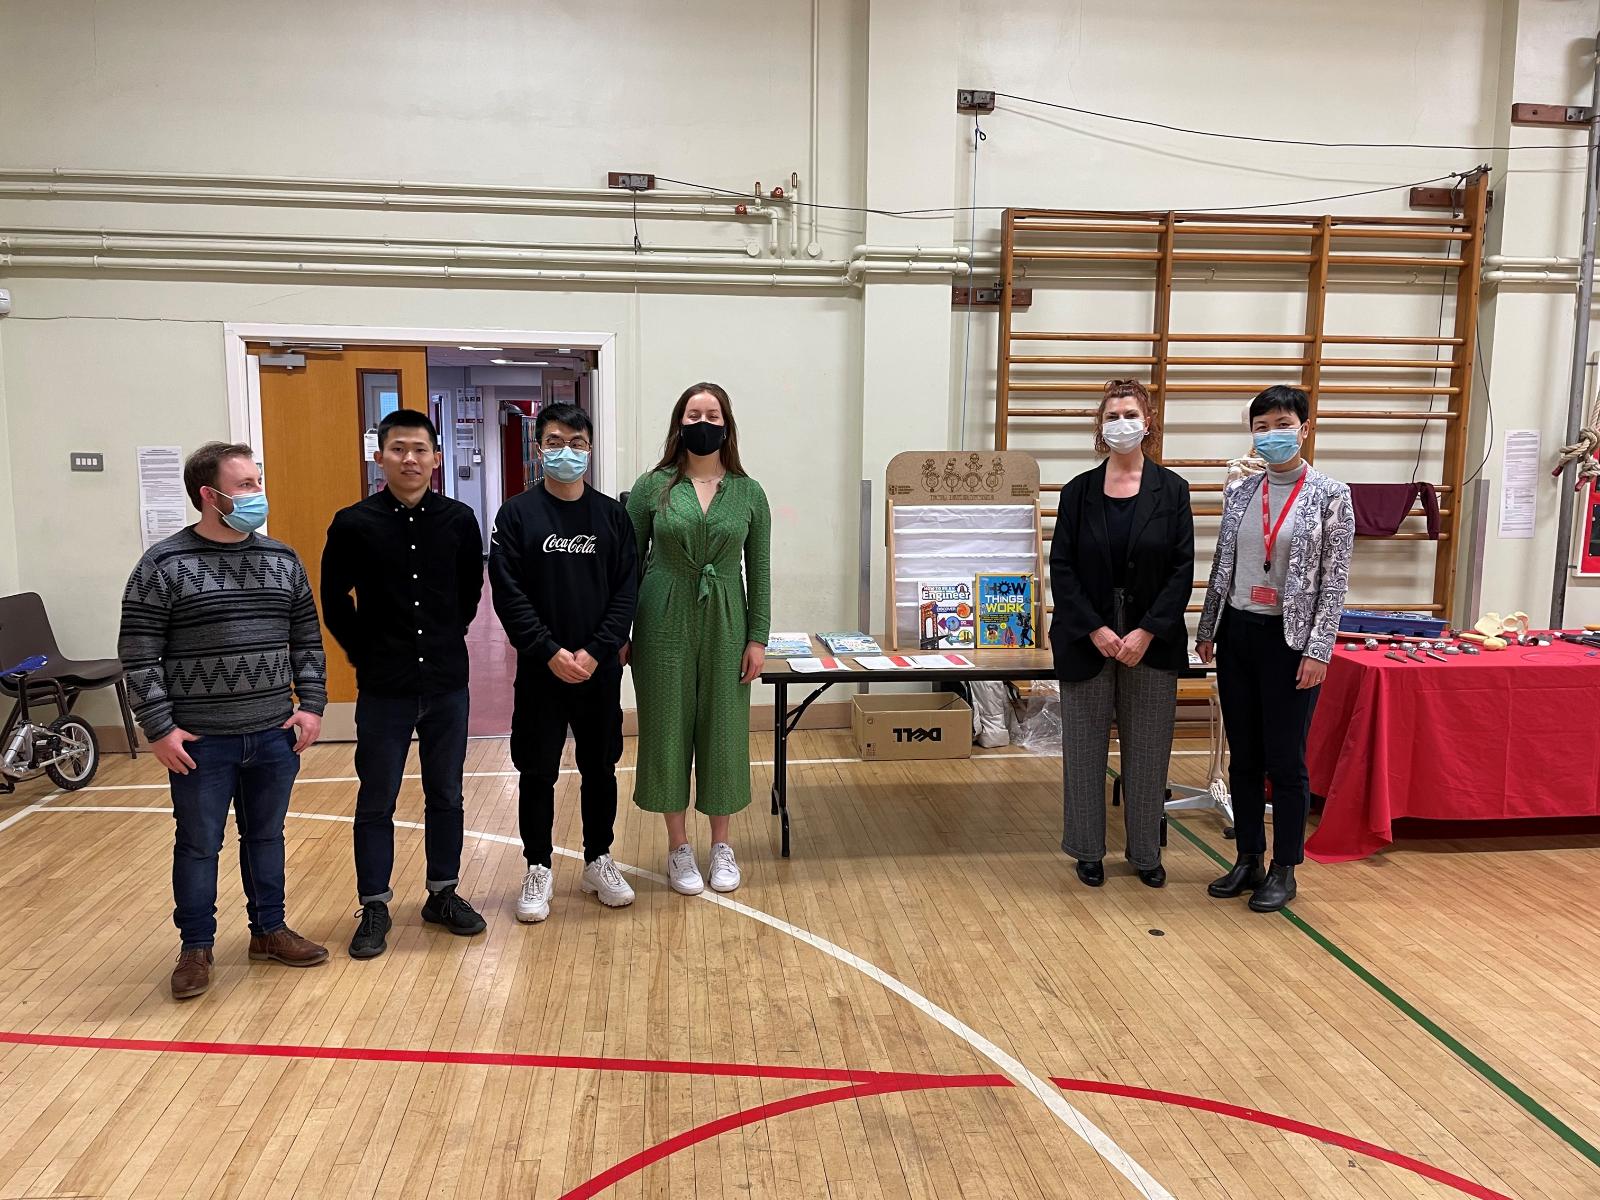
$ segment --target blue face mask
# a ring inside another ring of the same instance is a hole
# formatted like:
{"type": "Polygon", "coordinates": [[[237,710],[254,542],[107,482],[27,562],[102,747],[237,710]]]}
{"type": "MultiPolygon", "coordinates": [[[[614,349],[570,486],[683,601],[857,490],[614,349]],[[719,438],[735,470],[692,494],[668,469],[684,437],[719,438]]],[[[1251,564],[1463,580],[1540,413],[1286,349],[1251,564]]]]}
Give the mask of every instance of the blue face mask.
{"type": "Polygon", "coordinates": [[[1286,463],[1296,457],[1300,449],[1299,429],[1293,430],[1275,430],[1253,434],[1253,444],[1256,455],[1268,463],[1274,465],[1286,463]]]}
{"type": "Polygon", "coordinates": [[[268,502],[265,493],[251,493],[230,497],[234,507],[231,512],[224,514],[218,509],[219,515],[224,523],[236,531],[248,534],[259,530],[266,522],[268,514],[268,502]]]}
{"type": "Polygon", "coordinates": [[[581,479],[588,469],[590,453],[586,451],[578,451],[568,447],[555,450],[544,450],[541,455],[544,473],[550,478],[563,483],[571,483],[581,479]]]}

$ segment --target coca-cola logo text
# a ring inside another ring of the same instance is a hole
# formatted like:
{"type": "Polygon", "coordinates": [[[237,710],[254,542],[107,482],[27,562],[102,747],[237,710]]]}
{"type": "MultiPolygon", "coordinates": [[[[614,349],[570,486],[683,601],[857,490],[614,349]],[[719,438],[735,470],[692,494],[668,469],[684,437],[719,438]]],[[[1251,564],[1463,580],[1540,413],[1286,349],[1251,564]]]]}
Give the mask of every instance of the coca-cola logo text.
{"type": "Polygon", "coordinates": [[[548,553],[595,554],[597,539],[595,535],[580,535],[569,538],[565,538],[552,534],[547,537],[543,544],[543,552],[548,553]]]}

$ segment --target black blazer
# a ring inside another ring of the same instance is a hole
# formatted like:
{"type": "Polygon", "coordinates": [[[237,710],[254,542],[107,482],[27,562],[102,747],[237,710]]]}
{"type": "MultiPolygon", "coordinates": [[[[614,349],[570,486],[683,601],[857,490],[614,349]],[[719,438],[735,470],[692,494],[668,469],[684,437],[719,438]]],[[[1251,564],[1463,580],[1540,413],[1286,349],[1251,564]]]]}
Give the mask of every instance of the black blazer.
{"type": "MultiPolygon", "coordinates": [[[[1142,628],[1154,635],[1142,663],[1159,669],[1180,670],[1188,666],[1186,608],[1193,587],[1194,533],[1188,483],[1181,476],[1146,459],[1130,531],[1126,616],[1131,628],[1142,628]]],[[[1113,571],[1105,515],[1106,463],[1074,478],[1062,491],[1050,552],[1050,583],[1054,610],[1049,631],[1057,674],[1065,682],[1096,678],[1106,661],[1089,637],[1096,629],[1113,624],[1113,571]]]]}

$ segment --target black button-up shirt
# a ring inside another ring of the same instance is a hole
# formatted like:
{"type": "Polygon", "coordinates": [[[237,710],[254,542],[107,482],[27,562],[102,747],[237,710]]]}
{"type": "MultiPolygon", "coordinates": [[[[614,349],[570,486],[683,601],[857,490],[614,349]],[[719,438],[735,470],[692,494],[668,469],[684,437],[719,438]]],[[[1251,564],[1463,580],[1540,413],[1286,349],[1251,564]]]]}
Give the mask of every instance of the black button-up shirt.
{"type": "Polygon", "coordinates": [[[439,694],[468,686],[466,634],[480,603],[484,574],[481,534],[472,510],[460,502],[427,490],[414,508],[408,508],[385,489],[337,513],[330,526],[322,561],[320,592],[324,622],[356,668],[359,689],[376,695],[405,696],[439,694]]]}

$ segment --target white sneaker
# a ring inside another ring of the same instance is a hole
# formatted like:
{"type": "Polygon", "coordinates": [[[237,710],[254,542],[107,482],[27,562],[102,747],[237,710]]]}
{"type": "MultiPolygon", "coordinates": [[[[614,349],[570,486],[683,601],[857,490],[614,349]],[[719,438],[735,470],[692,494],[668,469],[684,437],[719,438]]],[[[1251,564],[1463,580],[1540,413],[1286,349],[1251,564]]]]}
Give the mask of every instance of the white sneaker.
{"type": "Polygon", "coordinates": [[[609,907],[622,907],[632,904],[635,899],[635,892],[625,880],[608,853],[585,865],[580,884],[580,890],[585,893],[597,895],[601,903],[609,907]]]}
{"type": "Polygon", "coordinates": [[[732,892],[740,886],[742,877],[731,846],[726,843],[714,843],[711,849],[710,866],[710,886],[717,892],[732,892]]]}
{"type": "Polygon", "coordinates": [[[542,865],[530,865],[527,870],[517,905],[517,920],[524,923],[542,923],[549,915],[553,884],[553,877],[551,869],[542,865]]]}
{"type": "Polygon", "coordinates": [[[671,853],[668,860],[668,872],[671,889],[684,895],[698,895],[704,890],[704,882],[697,866],[692,848],[689,844],[683,844],[671,853]]]}

